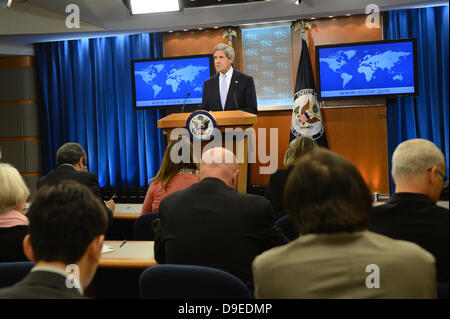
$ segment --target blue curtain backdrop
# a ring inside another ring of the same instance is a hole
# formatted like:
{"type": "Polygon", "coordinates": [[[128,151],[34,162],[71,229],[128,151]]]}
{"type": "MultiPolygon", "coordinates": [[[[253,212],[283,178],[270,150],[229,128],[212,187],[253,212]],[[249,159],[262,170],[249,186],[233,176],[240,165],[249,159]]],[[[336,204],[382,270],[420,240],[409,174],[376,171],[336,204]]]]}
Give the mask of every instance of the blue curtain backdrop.
{"type": "Polygon", "coordinates": [[[134,59],[155,58],[163,56],[162,34],[140,34],[133,35],[64,41],[38,44],[35,47],[41,98],[41,128],[44,170],[45,173],[54,168],[56,151],[64,142],[78,142],[85,148],[88,158],[88,170],[98,174],[100,186],[123,187],[142,187],[148,185],[148,179],[156,175],[160,165],[166,142],[157,126],[157,120],[161,118],[160,110],[134,110],[133,102],[130,61],[134,59]]]}
{"type": "MultiPolygon", "coordinates": [[[[406,97],[388,100],[386,105],[389,165],[391,168],[391,157],[398,144],[408,139],[421,138],[433,141],[442,151],[446,159],[446,175],[449,176],[449,6],[392,11],[384,15],[384,39],[417,38],[418,83],[419,87],[419,95],[415,97],[406,97]]],[[[394,185],[391,179],[391,194],[394,190],[394,185]]]]}

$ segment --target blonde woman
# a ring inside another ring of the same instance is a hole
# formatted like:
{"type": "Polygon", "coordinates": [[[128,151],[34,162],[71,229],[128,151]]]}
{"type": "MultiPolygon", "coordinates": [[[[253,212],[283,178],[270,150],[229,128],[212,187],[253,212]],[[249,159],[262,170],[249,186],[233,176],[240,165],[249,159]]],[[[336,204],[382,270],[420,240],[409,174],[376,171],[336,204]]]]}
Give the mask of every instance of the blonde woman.
{"type": "Polygon", "coordinates": [[[284,163],[287,169],[278,170],[273,174],[272,174],[264,195],[271,203],[276,219],[277,219],[287,214],[284,207],[283,200],[283,191],[286,182],[292,169],[301,158],[306,155],[317,149],[318,147],[312,138],[305,136],[300,136],[290,142],[288,149],[285,154],[284,163]]]}
{"type": "Polygon", "coordinates": [[[152,183],[148,189],[141,211],[141,215],[150,212],[159,212],[159,202],[168,195],[176,191],[184,189],[195,183],[199,183],[199,178],[196,174],[198,167],[193,158],[193,148],[191,143],[188,138],[180,137],[176,140],[170,141],[164,154],[160,169],[156,176],[151,179],[152,183]],[[189,149],[189,161],[176,163],[171,158],[171,152],[176,144],[179,151],[176,155],[180,156],[181,150],[189,149]]]}
{"type": "Polygon", "coordinates": [[[24,254],[22,245],[23,239],[27,233],[29,224],[28,219],[24,214],[25,203],[29,195],[29,191],[17,169],[9,164],[4,163],[0,163],[0,262],[13,261],[20,261],[27,260],[24,254]]]}

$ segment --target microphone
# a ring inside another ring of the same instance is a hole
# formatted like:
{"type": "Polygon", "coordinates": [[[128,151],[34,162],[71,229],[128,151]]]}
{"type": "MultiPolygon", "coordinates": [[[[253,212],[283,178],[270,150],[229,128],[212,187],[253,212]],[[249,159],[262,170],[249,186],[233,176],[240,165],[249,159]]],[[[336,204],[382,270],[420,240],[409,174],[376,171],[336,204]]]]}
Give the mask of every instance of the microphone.
{"type": "Polygon", "coordinates": [[[190,92],[188,92],[186,97],[182,106],[181,113],[183,113],[185,105],[187,100],[190,95],[190,92]]]}
{"type": "Polygon", "coordinates": [[[235,90],[233,97],[234,95],[234,99],[236,110],[238,110],[238,107],[236,97],[236,92],[235,90]]]}

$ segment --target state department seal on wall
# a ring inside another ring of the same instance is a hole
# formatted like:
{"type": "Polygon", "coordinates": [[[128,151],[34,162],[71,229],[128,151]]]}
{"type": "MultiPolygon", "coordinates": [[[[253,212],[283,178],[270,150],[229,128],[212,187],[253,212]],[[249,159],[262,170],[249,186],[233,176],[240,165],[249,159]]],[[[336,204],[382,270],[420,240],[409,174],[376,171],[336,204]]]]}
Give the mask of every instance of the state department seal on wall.
{"type": "Polygon", "coordinates": [[[214,129],[216,126],[216,122],[212,114],[206,111],[199,110],[192,113],[188,118],[186,122],[186,127],[190,134],[193,139],[205,141],[209,141],[213,137],[214,129]]]}
{"type": "Polygon", "coordinates": [[[291,132],[297,137],[301,135],[306,135],[316,140],[324,134],[324,127],[322,121],[319,105],[315,91],[312,89],[304,89],[297,92],[296,91],[292,118],[291,132]]]}

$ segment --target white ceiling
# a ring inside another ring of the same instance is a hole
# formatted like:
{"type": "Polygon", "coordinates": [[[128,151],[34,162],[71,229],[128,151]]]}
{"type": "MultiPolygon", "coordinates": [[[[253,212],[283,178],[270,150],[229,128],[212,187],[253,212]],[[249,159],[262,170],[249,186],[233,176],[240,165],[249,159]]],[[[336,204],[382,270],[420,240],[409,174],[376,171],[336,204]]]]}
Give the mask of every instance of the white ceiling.
{"type": "Polygon", "coordinates": [[[263,2],[229,5],[217,7],[189,8],[181,12],[140,15],[131,16],[121,0],[13,0],[11,8],[5,9],[0,8],[0,54],[5,54],[1,49],[8,46],[11,48],[26,44],[84,37],[92,37],[147,32],[162,32],[172,30],[192,29],[201,27],[206,28],[216,26],[232,26],[249,23],[304,19],[312,17],[327,17],[328,15],[363,14],[367,5],[375,3],[379,6],[381,11],[396,9],[448,4],[448,1],[438,0],[338,0],[303,0],[299,6],[295,5],[293,0],[271,0],[263,2]],[[66,17],[70,14],[65,12],[67,4],[77,4],[80,9],[81,29],[68,29],[65,24],[66,17]]]}

